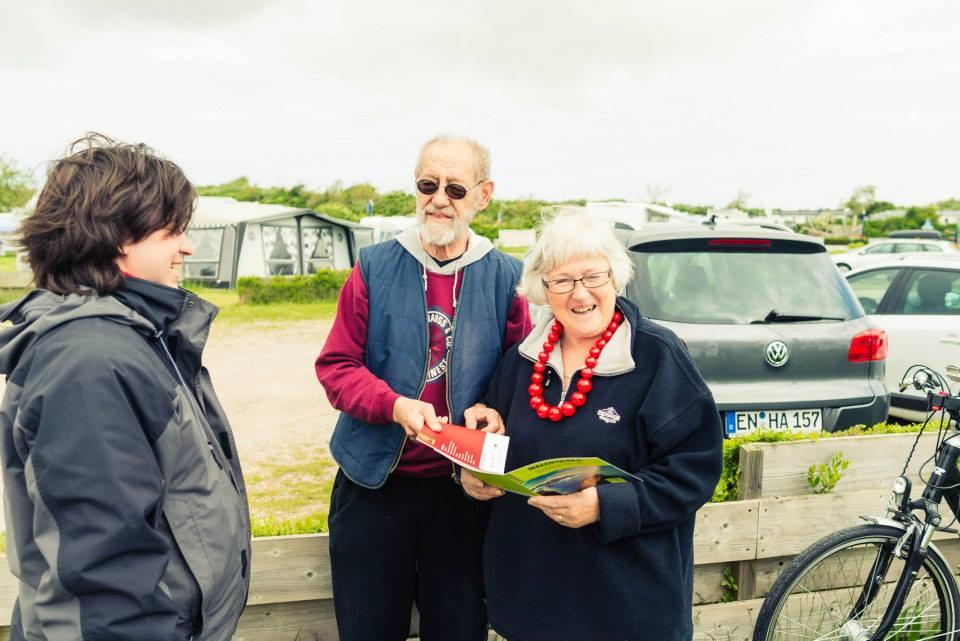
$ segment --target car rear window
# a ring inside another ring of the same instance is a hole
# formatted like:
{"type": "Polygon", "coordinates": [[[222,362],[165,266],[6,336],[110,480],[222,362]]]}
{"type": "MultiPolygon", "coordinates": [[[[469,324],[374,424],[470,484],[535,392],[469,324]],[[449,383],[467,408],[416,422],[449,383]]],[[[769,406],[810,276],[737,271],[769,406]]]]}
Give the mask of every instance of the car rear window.
{"type": "Polygon", "coordinates": [[[637,304],[644,315],[659,320],[694,323],[741,324],[763,321],[773,311],[782,316],[795,316],[846,320],[862,316],[863,312],[844,280],[821,248],[804,243],[762,241],[759,245],[738,246],[736,241],[697,239],[693,240],[663,241],[635,246],[630,252],[635,264],[635,275],[627,289],[626,295],[637,304]]]}

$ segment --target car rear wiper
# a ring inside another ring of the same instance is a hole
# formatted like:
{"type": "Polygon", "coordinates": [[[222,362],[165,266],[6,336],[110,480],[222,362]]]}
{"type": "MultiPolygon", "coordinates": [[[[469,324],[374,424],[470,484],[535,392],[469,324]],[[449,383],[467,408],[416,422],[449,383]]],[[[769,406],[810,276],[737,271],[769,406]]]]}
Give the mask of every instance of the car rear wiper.
{"type": "Polygon", "coordinates": [[[843,321],[847,319],[840,317],[833,317],[809,315],[789,314],[783,314],[773,309],[761,320],[753,320],[749,324],[760,324],[790,322],[815,321],[827,320],[838,321],[843,321]]]}

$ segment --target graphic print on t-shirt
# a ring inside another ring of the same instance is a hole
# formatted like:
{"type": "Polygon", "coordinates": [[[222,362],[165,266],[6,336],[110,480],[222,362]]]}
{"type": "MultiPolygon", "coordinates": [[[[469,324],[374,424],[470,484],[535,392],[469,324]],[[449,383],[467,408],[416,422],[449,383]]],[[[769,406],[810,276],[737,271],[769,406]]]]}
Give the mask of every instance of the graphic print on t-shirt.
{"type": "Polygon", "coordinates": [[[447,370],[449,350],[452,344],[452,324],[450,318],[441,310],[437,308],[429,308],[427,315],[430,339],[430,361],[426,379],[428,383],[437,380],[445,375],[447,370]]]}

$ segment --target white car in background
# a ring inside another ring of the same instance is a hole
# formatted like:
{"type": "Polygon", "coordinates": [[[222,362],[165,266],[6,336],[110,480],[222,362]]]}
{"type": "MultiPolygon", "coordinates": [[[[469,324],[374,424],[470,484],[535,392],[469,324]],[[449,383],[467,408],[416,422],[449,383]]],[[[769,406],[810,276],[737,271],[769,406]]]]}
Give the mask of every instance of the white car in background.
{"type": "Polygon", "coordinates": [[[847,280],[865,311],[887,334],[886,386],[891,393],[890,414],[901,419],[922,422],[925,417],[925,395],[910,388],[900,392],[900,380],[906,370],[913,364],[924,364],[944,376],[947,365],[960,365],[960,253],[948,255],[929,256],[914,254],[890,258],[887,262],[870,266],[847,274],[847,280]]]}
{"type": "Polygon", "coordinates": [[[842,272],[861,269],[870,265],[883,263],[895,258],[897,254],[954,254],[960,257],[960,250],[952,243],[948,241],[923,239],[903,238],[892,238],[873,242],[861,248],[839,254],[834,254],[829,257],[842,272]]]}

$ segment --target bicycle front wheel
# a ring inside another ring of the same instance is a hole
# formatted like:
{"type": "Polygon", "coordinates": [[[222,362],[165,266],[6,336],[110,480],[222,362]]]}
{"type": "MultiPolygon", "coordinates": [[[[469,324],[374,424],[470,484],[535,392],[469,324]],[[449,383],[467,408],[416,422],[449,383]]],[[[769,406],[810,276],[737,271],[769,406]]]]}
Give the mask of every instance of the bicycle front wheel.
{"type": "MultiPolygon", "coordinates": [[[[867,641],[872,638],[890,603],[895,586],[906,566],[893,552],[904,531],[890,526],[871,524],[842,530],[823,538],[793,560],[773,585],[762,605],[754,632],[753,641],[802,641],[806,640],[867,641]]],[[[884,641],[921,641],[925,640],[956,641],[960,638],[956,633],[960,596],[949,566],[937,549],[931,546],[892,629],[883,637],[884,641]]]]}

